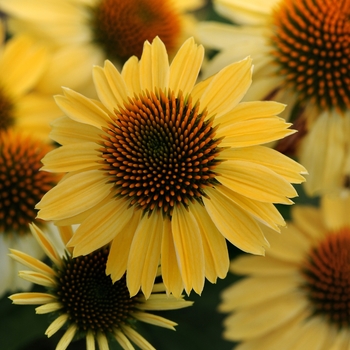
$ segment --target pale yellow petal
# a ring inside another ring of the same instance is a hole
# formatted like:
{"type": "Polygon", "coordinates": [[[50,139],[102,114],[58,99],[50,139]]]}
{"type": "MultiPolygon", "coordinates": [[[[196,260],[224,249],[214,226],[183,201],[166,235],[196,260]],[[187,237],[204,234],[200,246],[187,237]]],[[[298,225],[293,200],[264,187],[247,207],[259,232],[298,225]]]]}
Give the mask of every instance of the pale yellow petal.
{"type": "Polygon", "coordinates": [[[49,237],[42,232],[42,230],[33,223],[34,224],[29,224],[29,227],[32,234],[36,239],[36,240],[44,251],[45,253],[57,267],[61,265],[61,258],[53,243],[50,241],[49,237]]]}
{"type": "Polygon", "coordinates": [[[127,267],[127,284],[131,297],[137,294],[141,286],[141,289],[147,299],[151,294],[160,260],[161,246],[161,242],[163,231],[163,217],[160,212],[155,211],[150,216],[144,215],[140,221],[131,244],[127,267]]]}
{"type": "Polygon", "coordinates": [[[216,189],[206,189],[206,192],[210,199],[203,197],[204,204],[209,215],[216,226],[226,239],[243,251],[256,254],[263,255],[268,244],[261,231],[261,230],[253,218],[222,193],[225,190],[223,186],[217,186],[216,189]]]}
{"type": "Polygon", "coordinates": [[[262,165],[270,169],[275,172],[289,182],[294,183],[300,183],[305,181],[305,179],[301,174],[307,173],[305,168],[301,165],[295,161],[289,158],[277,151],[273,149],[267,147],[261,146],[253,146],[251,147],[242,148],[236,149],[226,149],[221,152],[220,155],[223,159],[240,160],[247,161],[262,165]]]}
{"type": "Polygon", "coordinates": [[[45,314],[57,311],[58,310],[63,308],[63,305],[59,302],[51,302],[40,306],[35,309],[37,315],[38,314],[45,314]]]}
{"type": "Polygon", "coordinates": [[[148,323],[156,326],[165,328],[173,330],[175,330],[174,326],[178,324],[174,322],[160,316],[148,313],[142,312],[133,312],[132,315],[134,318],[142,322],[148,323]]]}
{"type": "Polygon", "coordinates": [[[140,94],[141,92],[140,71],[139,62],[136,56],[132,56],[132,57],[128,59],[124,65],[121,73],[126,85],[127,85],[128,96],[132,96],[140,94]]]}
{"type": "Polygon", "coordinates": [[[240,194],[258,201],[275,203],[292,204],[289,198],[297,196],[297,193],[291,184],[281,176],[264,166],[247,161],[237,160],[228,160],[218,165],[215,170],[220,174],[216,177],[218,181],[231,190],[240,194]]]}
{"type": "Polygon", "coordinates": [[[93,333],[91,332],[93,331],[88,331],[86,337],[86,349],[89,350],[95,350],[95,337],[93,333]]]}
{"type": "Polygon", "coordinates": [[[179,50],[171,63],[170,68],[169,86],[176,96],[181,90],[183,94],[185,96],[191,92],[196,82],[202,63],[204,55],[204,49],[202,45],[196,45],[193,38],[190,38],[183,44],[179,50]]]}
{"type": "Polygon", "coordinates": [[[79,226],[72,238],[68,243],[68,246],[74,247],[73,256],[85,255],[111,242],[116,235],[123,230],[129,223],[132,217],[133,209],[128,207],[129,205],[128,201],[121,199],[116,199],[112,198],[109,202],[99,208],[79,226]]]}
{"type": "Polygon", "coordinates": [[[73,230],[71,226],[60,226],[59,228],[58,226],[59,233],[62,241],[65,247],[67,245],[68,241],[72,238],[73,234],[73,230]]]}
{"type": "Polygon", "coordinates": [[[139,63],[140,65],[140,78],[141,88],[143,91],[148,90],[149,92],[153,92],[157,89],[161,89],[163,91],[168,88],[169,80],[169,65],[167,52],[165,46],[161,40],[156,36],[151,45],[147,40],[144,44],[143,52],[139,63]]]}
{"type": "Polygon", "coordinates": [[[52,172],[71,172],[90,168],[94,168],[96,169],[101,168],[101,164],[97,163],[101,160],[101,153],[98,149],[98,145],[96,143],[88,142],[81,143],[75,143],[59,147],[46,154],[42,160],[42,162],[44,165],[40,170],[47,170],[46,165],[48,163],[48,169],[52,172]]]}
{"type": "Polygon", "coordinates": [[[175,206],[173,210],[171,225],[175,249],[178,262],[185,289],[188,295],[193,288],[199,295],[201,293],[204,286],[205,274],[205,269],[203,245],[201,236],[197,221],[193,214],[191,212],[187,212],[184,207],[175,206]]]}
{"type": "Polygon", "coordinates": [[[237,274],[242,274],[254,276],[278,276],[293,275],[299,270],[300,266],[294,263],[280,260],[276,258],[271,257],[268,255],[264,257],[259,256],[255,256],[241,255],[232,262],[229,270],[237,274]]]}
{"type": "Polygon", "coordinates": [[[217,118],[221,128],[230,127],[234,123],[251,120],[269,118],[277,115],[281,113],[285,109],[285,105],[283,104],[272,101],[251,101],[247,102],[241,102],[230,111],[227,113],[217,118]]]}
{"type": "Polygon", "coordinates": [[[102,109],[92,100],[72,90],[65,88],[64,91],[64,96],[60,95],[55,96],[55,100],[58,105],[65,114],[72,119],[76,121],[81,123],[90,125],[100,129],[107,124],[110,120],[108,114],[102,109]]]}
{"type": "Polygon", "coordinates": [[[215,77],[216,76],[212,76],[202,81],[195,85],[191,93],[194,103],[195,103],[198,101],[200,101],[203,94],[211,83],[215,77]]]}
{"type": "Polygon", "coordinates": [[[66,331],[60,340],[57,345],[56,350],[66,350],[69,345],[73,339],[77,331],[77,325],[73,324],[66,330],[66,331]]]}
{"type": "Polygon", "coordinates": [[[74,143],[89,142],[93,142],[97,143],[101,141],[101,136],[100,138],[101,130],[91,125],[79,123],[73,120],[68,117],[64,116],[56,119],[51,123],[52,129],[49,135],[50,135],[51,139],[62,145],[74,143]]]}
{"type": "Polygon", "coordinates": [[[116,339],[120,345],[124,350],[133,350],[135,349],[132,345],[128,338],[126,337],[122,331],[117,330],[114,335],[116,339]]]}
{"type": "Polygon", "coordinates": [[[2,74],[1,81],[2,87],[6,89],[11,96],[15,98],[33,89],[34,85],[39,79],[44,72],[46,65],[48,59],[46,49],[35,43],[31,38],[24,35],[14,37],[9,41],[7,42],[2,55],[0,58],[0,70],[6,74],[2,74]]]}
{"type": "Polygon", "coordinates": [[[30,292],[26,293],[21,293],[13,294],[9,297],[13,302],[13,304],[26,305],[37,305],[50,303],[56,301],[55,297],[49,294],[43,293],[33,292],[30,292]]]}
{"type": "Polygon", "coordinates": [[[241,147],[247,147],[262,144],[281,139],[296,132],[296,130],[288,129],[291,124],[286,123],[284,119],[276,117],[271,117],[267,118],[263,118],[248,120],[231,124],[223,128],[219,127],[215,136],[224,138],[219,146],[226,147],[232,147],[236,148],[241,147]]]}
{"type": "Polygon", "coordinates": [[[230,190],[227,187],[225,190],[225,195],[231,199],[235,203],[240,206],[243,210],[249,213],[260,222],[270,227],[275,231],[280,232],[279,226],[285,226],[285,222],[282,216],[274,205],[271,203],[262,202],[254,200],[238,193],[230,190]]]}
{"type": "Polygon", "coordinates": [[[177,260],[173,237],[171,230],[171,224],[170,220],[166,220],[164,223],[161,252],[161,260],[162,276],[164,284],[167,290],[167,293],[171,292],[175,297],[179,298],[183,290],[183,283],[177,260]]]}
{"type": "Polygon", "coordinates": [[[57,317],[50,325],[45,332],[45,334],[49,337],[50,337],[63,327],[69,317],[68,314],[65,313],[57,317]]]}
{"type": "Polygon", "coordinates": [[[189,206],[189,211],[194,215],[200,230],[204,250],[205,268],[205,274],[208,280],[213,283],[216,283],[217,277],[224,278],[227,274],[229,266],[229,259],[226,241],[224,237],[217,228],[209,216],[204,206],[196,202],[189,206]]]}
{"type": "Polygon", "coordinates": [[[13,259],[26,266],[36,271],[46,275],[49,276],[54,276],[55,274],[54,270],[46,264],[23,252],[17,251],[19,250],[10,249],[11,254],[9,254],[13,259]]]}
{"type": "Polygon", "coordinates": [[[37,204],[36,208],[40,210],[37,217],[46,220],[59,220],[79,214],[96,205],[108,196],[113,185],[112,183],[107,183],[108,180],[100,170],[89,170],[84,172],[75,174],[66,179],[53,188],[42,197],[41,201],[37,204]]]}
{"type": "Polygon", "coordinates": [[[49,276],[42,274],[38,272],[30,271],[19,271],[18,275],[19,277],[32,283],[40,285],[51,288],[55,287],[56,283],[55,279],[49,277],[49,276]]]}
{"type": "Polygon", "coordinates": [[[224,320],[224,324],[230,327],[231,339],[244,340],[260,336],[282,325],[303,311],[307,306],[307,300],[298,293],[289,293],[289,294],[277,297],[271,303],[262,303],[258,305],[250,306],[242,309],[234,313],[224,320]]]}
{"type": "Polygon", "coordinates": [[[230,111],[238,104],[245,94],[251,84],[252,68],[252,63],[250,58],[247,58],[239,62],[236,62],[224,68],[214,76],[212,80],[200,98],[200,111],[207,108],[210,117],[214,115],[218,117],[230,111]]]}
{"type": "Polygon", "coordinates": [[[193,302],[185,300],[181,297],[182,298],[177,298],[171,295],[167,295],[159,293],[151,294],[150,298],[146,301],[144,297],[139,298],[144,302],[137,304],[137,309],[144,310],[154,311],[169,310],[173,310],[180,309],[191,306],[193,302]]]}
{"type": "Polygon", "coordinates": [[[111,276],[113,282],[119,280],[124,274],[127,268],[127,264],[129,256],[130,247],[136,230],[141,219],[142,210],[138,210],[133,213],[131,220],[123,230],[118,230],[116,235],[112,242],[107,262],[106,269],[106,274],[111,276]]]}
{"type": "Polygon", "coordinates": [[[100,333],[97,334],[97,341],[99,349],[100,350],[109,350],[108,340],[107,339],[105,334],[100,332],[100,333]]]}
{"type": "Polygon", "coordinates": [[[155,348],[144,338],[135,330],[129,326],[123,326],[121,327],[126,336],[130,338],[135,344],[143,350],[155,350],[155,348]]]}
{"type": "Polygon", "coordinates": [[[98,96],[100,100],[108,109],[112,114],[117,109],[119,105],[123,106],[123,101],[127,101],[127,87],[121,75],[115,67],[110,61],[106,60],[103,68],[96,66],[93,69],[93,74],[94,82],[98,96]]]}
{"type": "Polygon", "coordinates": [[[225,289],[221,296],[223,300],[219,307],[220,312],[228,312],[264,303],[273,303],[274,298],[285,295],[296,289],[301,279],[297,272],[294,277],[289,275],[285,276],[272,277],[264,276],[255,276],[250,278],[246,278],[235,283],[225,289]],[[257,288],[259,289],[259,293],[257,293],[257,288]]]}

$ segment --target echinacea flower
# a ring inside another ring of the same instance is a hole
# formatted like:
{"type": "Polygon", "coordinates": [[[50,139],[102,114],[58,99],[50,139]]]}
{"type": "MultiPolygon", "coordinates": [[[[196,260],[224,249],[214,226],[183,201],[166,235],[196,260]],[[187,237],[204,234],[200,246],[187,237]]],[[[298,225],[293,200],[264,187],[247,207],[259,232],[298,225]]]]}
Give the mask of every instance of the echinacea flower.
{"type": "Polygon", "coordinates": [[[3,44],[0,54],[0,130],[6,130],[10,128],[20,130],[24,130],[44,140],[48,140],[49,124],[54,118],[60,116],[60,111],[55,104],[52,97],[34,90],[35,89],[45,70],[49,60],[47,53],[45,48],[35,43],[35,41],[27,36],[21,35],[12,38],[3,44]]]}
{"type": "MultiPolygon", "coordinates": [[[[65,350],[74,338],[86,338],[86,350],[94,350],[96,340],[100,350],[108,350],[110,338],[117,340],[123,349],[129,350],[134,349],[132,342],[142,349],[154,349],[151,344],[138,333],[136,329],[137,320],[143,322],[173,330],[176,323],[147,311],[164,310],[174,310],[190,306],[193,303],[182,298],[177,299],[164,293],[165,289],[162,283],[155,284],[149,299],[147,301],[141,293],[130,298],[126,283],[125,276],[113,283],[110,277],[105,274],[106,263],[109,250],[108,246],[103,247],[83,257],[73,258],[68,249],[62,257],[55,246],[37,226],[30,225],[31,232],[52,262],[52,267],[18,250],[11,250],[11,257],[20,263],[30,268],[30,271],[20,271],[20,277],[47,288],[46,292],[30,292],[13,294],[10,298],[14,304],[27,305],[41,305],[35,309],[37,314],[49,314],[55,318],[46,331],[46,335],[50,337],[62,328],[66,330],[55,349],[65,350]]],[[[67,243],[73,232],[72,227],[60,227],[63,244],[67,243]]]]}
{"type": "Polygon", "coordinates": [[[314,350],[318,349],[339,350],[347,349],[350,342],[350,281],[349,277],[350,271],[349,257],[350,253],[350,219],[348,211],[350,203],[350,196],[338,198],[323,198],[321,208],[306,206],[296,206],[292,208],[293,221],[288,223],[288,227],[282,230],[282,235],[271,234],[264,230],[271,244],[264,257],[244,256],[239,257],[232,262],[231,269],[234,273],[247,276],[223,291],[223,300],[220,306],[221,311],[231,313],[224,321],[224,339],[242,342],[234,349],[241,350],[272,350],[276,349],[291,350],[314,350]]]}
{"type": "Polygon", "coordinates": [[[212,282],[227,275],[229,261],[225,238],[242,250],[256,254],[264,254],[264,248],[268,245],[256,221],[260,221],[278,231],[284,220],[272,203],[290,204],[296,192],[291,184],[305,181],[301,174],[306,170],[294,161],[260,144],[281,138],[294,132],[284,120],[275,116],[284,109],[283,105],[273,102],[239,102],[251,84],[251,62],[249,58],[232,64],[207,80],[195,85],[203,57],[203,46],[197,46],[192,38],[185,42],[169,66],[166,48],[158,37],[152,43],[146,42],[140,62],[135,56],[127,61],[121,73],[107,60],[104,67],[95,67],[93,72],[96,89],[100,101],[91,100],[69,89],[64,89],[64,96],[56,96],[56,101],[66,116],[54,122],[51,137],[62,146],[46,155],[43,160],[43,170],[68,173],[58,185],[47,193],[37,205],[39,219],[53,220],[59,225],[81,223],[68,245],[74,248],[73,256],[86,255],[112,241],[106,272],[115,282],[127,272],[127,284],[132,296],[141,288],[147,298],[150,294],[160,262],[163,280],[168,292],[180,295],[184,287],[188,294],[192,289],[201,294],[205,278],[212,282]]]}
{"type": "Polygon", "coordinates": [[[290,0],[248,1],[230,0],[214,0],[216,10],[222,15],[241,25],[234,25],[211,22],[200,24],[198,35],[204,45],[221,51],[207,67],[206,75],[212,74],[234,60],[242,59],[248,54],[252,56],[255,67],[253,84],[247,95],[247,99],[271,99],[288,104],[286,111],[283,115],[286,119],[295,122],[295,126],[302,131],[297,138],[286,144],[279,144],[280,149],[288,149],[290,142],[301,163],[307,168],[310,175],[305,185],[307,192],[311,195],[338,191],[349,182],[350,170],[350,148],[349,144],[350,126],[350,4],[350,0],[306,0],[298,1],[290,0]]]}
{"type": "Polygon", "coordinates": [[[80,53],[85,55],[84,60],[94,64],[98,64],[107,58],[115,62],[124,62],[132,55],[141,56],[144,40],[152,41],[156,36],[160,37],[165,44],[168,51],[175,53],[184,40],[193,34],[193,28],[194,16],[189,13],[203,6],[204,0],[102,0],[52,0],[48,1],[34,0],[29,1],[23,0],[0,0],[0,9],[9,16],[9,22],[10,30],[20,33],[24,32],[28,33],[52,46],[72,46],[77,50],[71,53],[72,57],[80,53]]]}
{"type": "MultiPolygon", "coordinates": [[[[31,285],[25,281],[21,281],[16,278],[19,266],[8,257],[8,248],[11,247],[23,250],[38,258],[43,256],[43,252],[32,236],[29,231],[28,224],[35,219],[37,212],[34,208],[35,204],[41,199],[43,195],[57,183],[58,179],[56,175],[39,171],[42,165],[41,160],[44,155],[53,148],[44,143],[32,137],[19,132],[10,130],[6,131],[0,131],[0,267],[0,296],[8,291],[12,292],[19,289],[27,289],[31,285]]],[[[48,225],[38,221],[38,225],[48,225]]]]}

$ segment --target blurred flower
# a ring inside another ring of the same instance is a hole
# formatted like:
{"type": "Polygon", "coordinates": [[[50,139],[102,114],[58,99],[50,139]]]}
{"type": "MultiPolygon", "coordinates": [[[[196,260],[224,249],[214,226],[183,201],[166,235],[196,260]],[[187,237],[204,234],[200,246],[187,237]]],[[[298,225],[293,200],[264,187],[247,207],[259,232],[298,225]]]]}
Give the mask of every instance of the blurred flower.
{"type": "Polygon", "coordinates": [[[203,48],[195,44],[193,38],[186,41],[169,66],[166,50],[160,39],[156,38],[151,45],[146,41],[141,61],[134,57],[127,61],[121,73],[107,60],[103,67],[94,67],[94,80],[100,102],[89,99],[69,89],[64,89],[64,96],[57,96],[56,101],[67,116],[54,122],[51,137],[63,146],[45,156],[43,170],[68,173],[61,183],[46,194],[38,205],[40,218],[55,221],[59,225],[81,223],[69,244],[74,247],[74,256],[84,255],[113,241],[106,270],[115,281],[121,278],[127,269],[127,284],[132,296],[141,288],[147,298],[151,292],[159,262],[161,262],[163,279],[168,291],[180,296],[183,286],[188,294],[193,288],[198,294],[202,292],[205,276],[211,283],[226,276],[229,263],[225,238],[244,251],[262,255],[268,245],[257,223],[256,219],[278,231],[284,220],[272,203],[292,204],[289,198],[298,195],[290,183],[301,183],[304,168],[290,159],[260,144],[281,138],[294,132],[284,120],[275,116],[284,109],[283,105],[273,102],[259,102],[239,103],[251,84],[251,59],[246,59],[230,65],[208,80],[195,85],[203,56],[203,48]]]}
{"type": "MultiPolygon", "coordinates": [[[[199,38],[207,46],[221,51],[207,67],[206,76],[215,73],[229,62],[241,59],[247,55],[251,55],[255,64],[254,82],[246,97],[248,99],[272,99],[286,103],[288,107],[283,115],[286,119],[294,122],[301,131],[292,143],[293,147],[297,146],[297,153],[302,164],[307,168],[310,175],[305,185],[309,194],[321,193],[337,190],[348,182],[350,174],[350,58],[350,0],[320,0],[313,1],[275,0],[263,1],[214,0],[215,7],[220,14],[242,25],[238,26],[211,22],[200,25],[199,38]],[[305,139],[299,139],[306,134],[305,139]]],[[[287,145],[282,143],[280,147],[289,147],[291,142],[287,145]]]]}
{"type": "MultiPolygon", "coordinates": [[[[147,312],[147,311],[180,309],[192,305],[192,302],[186,301],[181,298],[177,299],[164,293],[165,289],[162,283],[155,284],[149,299],[147,300],[140,294],[130,298],[126,283],[125,276],[113,283],[110,277],[105,274],[106,263],[109,251],[109,247],[104,247],[83,257],[73,258],[68,250],[64,256],[60,256],[55,247],[37,226],[31,224],[30,228],[34,236],[54,265],[49,266],[20,251],[11,250],[11,257],[28,267],[32,271],[20,271],[20,277],[47,288],[46,293],[37,292],[19,293],[9,296],[14,304],[27,305],[42,305],[36,308],[36,314],[53,314],[56,318],[47,329],[45,334],[49,337],[61,329],[67,329],[55,349],[65,350],[74,338],[86,338],[86,344],[87,350],[95,350],[95,339],[100,349],[109,349],[108,342],[111,338],[115,338],[124,349],[134,349],[130,340],[142,349],[154,349],[136,330],[136,320],[162,327],[173,329],[176,323],[162,317],[147,312]]],[[[60,227],[63,244],[67,243],[73,232],[71,227],[60,227]]]]}
{"type": "Polygon", "coordinates": [[[348,348],[350,340],[349,316],[350,310],[350,219],[348,211],[350,200],[349,196],[341,198],[324,198],[320,209],[306,206],[292,207],[293,220],[280,236],[264,231],[269,239],[271,246],[266,252],[266,257],[241,256],[232,262],[231,269],[234,273],[249,275],[224,291],[220,311],[233,313],[224,321],[225,328],[224,337],[230,340],[243,342],[234,349],[240,350],[255,349],[311,350],[322,349],[340,350],[348,348]]]}
{"type": "Polygon", "coordinates": [[[70,45],[72,49],[72,58],[80,52],[85,55],[84,60],[90,63],[90,67],[94,64],[100,64],[106,58],[123,63],[130,57],[134,55],[140,57],[142,52],[143,44],[146,40],[151,41],[158,35],[165,44],[168,51],[175,53],[184,40],[193,34],[194,17],[188,13],[204,6],[204,0],[112,0],[50,0],[46,1],[36,0],[0,0],[0,9],[10,16],[9,23],[11,31],[28,33],[52,46],[62,46],[70,45]]]}
{"type": "MultiPolygon", "coordinates": [[[[30,253],[34,256],[41,257],[43,252],[33,238],[29,233],[28,223],[32,222],[35,219],[37,212],[34,208],[35,204],[40,200],[44,193],[50,189],[57,183],[58,179],[54,174],[39,171],[41,165],[41,159],[51,148],[46,144],[22,133],[10,130],[0,132],[0,264],[1,268],[0,279],[0,296],[7,291],[12,292],[19,289],[25,289],[29,288],[29,283],[24,281],[18,281],[17,276],[18,268],[18,264],[12,261],[8,256],[8,248],[11,247],[23,250],[30,253]]],[[[37,223],[43,225],[43,223],[37,223]]]]}
{"type": "Polygon", "coordinates": [[[60,110],[56,106],[52,96],[34,91],[48,63],[48,58],[46,50],[41,46],[36,44],[33,39],[26,36],[16,36],[7,42],[0,49],[0,130],[5,130],[12,128],[19,130],[24,130],[44,140],[48,140],[49,126],[49,122],[61,114],[60,110]]]}

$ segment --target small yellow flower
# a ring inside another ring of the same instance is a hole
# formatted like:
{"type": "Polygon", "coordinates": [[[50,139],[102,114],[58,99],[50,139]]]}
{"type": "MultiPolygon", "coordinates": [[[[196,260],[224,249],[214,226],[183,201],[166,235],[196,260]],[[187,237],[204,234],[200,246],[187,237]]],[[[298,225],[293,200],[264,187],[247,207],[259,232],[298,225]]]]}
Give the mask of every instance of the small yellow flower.
{"type": "Polygon", "coordinates": [[[241,256],[232,262],[231,269],[234,273],[249,275],[224,291],[220,311],[231,313],[224,322],[225,329],[224,334],[225,339],[242,342],[235,349],[239,350],[254,349],[269,350],[273,349],[302,350],[330,349],[335,350],[347,349],[350,341],[349,315],[350,311],[350,266],[349,262],[350,250],[350,220],[348,212],[350,196],[342,198],[323,198],[321,208],[302,206],[292,208],[293,219],[279,236],[263,230],[270,240],[271,246],[264,257],[241,256]]]}
{"type": "Polygon", "coordinates": [[[256,102],[240,103],[251,82],[251,62],[249,58],[232,64],[207,80],[195,85],[204,54],[202,46],[197,46],[192,38],[185,42],[169,66],[166,48],[158,37],[151,44],[146,41],[140,62],[135,56],[127,61],[121,73],[107,60],[104,67],[95,67],[93,73],[97,93],[100,101],[91,100],[69,89],[64,89],[64,96],[57,96],[56,101],[67,116],[54,122],[51,136],[61,147],[45,156],[43,170],[68,173],[57,187],[47,193],[37,206],[40,218],[54,221],[59,225],[82,223],[69,243],[74,249],[74,256],[84,255],[112,241],[107,270],[114,281],[120,279],[127,269],[127,284],[132,296],[140,289],[149,297],[160,262],[162,267],[163,280],[168,291],[180,296],[183,289],[188,293],[193,289],[198,293],[202,292],[205,276],[211,283],[226,276],[229,264],[225,238],[244,251],[262,255],[268,245],[257,223],[257,219],[278,231],[284,220],[272,203],[293,203],[289,198],[297,195],[291,183],[299,183],[305,180],[300,174],[306,170],[294,161],[260,144],[279,139],[294,132],[284,120],[275,116],[284,109],[283,105],[273,102],[256,102]]]}
{"type": "MultiPolygon", "coordinates": [[[[186,301],[181,298],[177,299],[164,293],[165,289],[162,283],[155,284],[149,299],[145,300],[144,296],[139,294],[130,298],[126,283],[125,276],[113,283],[110,277],[105,275],[105,271],[109,248],[104,247],[83,257],[73,258],[70,252],[66,251],[64,256],[60,256],[55,246],[36,225],[31,225],[30,229],[36,239],[52,262],[52,267],[18,250],[11,250],[11,257],[20,263],[30,268],[30,271],[20,271],[19,276],[24,279],[47,288],[46,293],[36,292],[20,293],[9,296],[14,304],[25,305],[41,305],[35,309],[37,314],[53,314],[55,318],[46,331],[46,335],[50,337],[61,329],[67,329],[55,349],[60,350],[65,350],[74,338],[85,337],[87,350],[95,350],[95,340],[98,344],[99,349],[109,350],[108,342],[110,338],[116,339],[123,349],[134,349],[132,342],[142,349],[155,349],[136,330],[136,322],[139,321],[174,330],[176,323],[146,311],[181,309],[192,305],[192,302],[186,301]]],[[[71,227],[61,227],[60,231],[63,243],[67,243],[73,232],[71,227]]]]}

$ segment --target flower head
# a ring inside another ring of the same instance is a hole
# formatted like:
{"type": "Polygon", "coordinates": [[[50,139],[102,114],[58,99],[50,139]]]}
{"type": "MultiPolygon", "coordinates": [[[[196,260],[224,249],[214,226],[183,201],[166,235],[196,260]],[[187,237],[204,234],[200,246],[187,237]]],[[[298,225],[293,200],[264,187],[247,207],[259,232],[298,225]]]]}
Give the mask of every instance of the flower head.
{"type": "MultiPolygon", "coordinates": [[[[30,228],[36,239],[52,262],[52,267],[45,264],[24,253],[17,250],[11,250],[11,257],[32,270],[30,271],[20,271],[20,277],[47,288],[46,293],[32,292],[15,294],[9,297],[15,304],[30,305],[42,305],[36,308],[37,314],[52,314],[56,317],[46,331],[46,335],[50,337],[63,327],[66,331],[57,345],[58,350],[66,349],[73,339],[85,337],[88,350],[95,349],[95,339],[101,349],[108,349],[108,341],[110,337],[116,339],[124,349],[134,349],[130,340],[143,349],[154,349],[136,330],[136,320],[167,328],[174,329],[175,323],[164,318],[147,312],[151,310],[167,310],[183,308],[190,306],[191,302],[165,295],[163,283],[159,283],[155,285],[150,298],[146,301],[143,295],[139,294],[130,298],[126,283],[125,276],[113,283],[110,277],[105,274],[106,263],[109,250],[108,245],[83,257],[72,258],[70,251],[66,251],[64,256],[60,256],[55,246],[37,226],[31,224],[30,228]]],[[[61,227],[60,232],[64,244],[70,238],[73,232],[71,227],[61,227]]]]}
{"type": "MultiPolygon", "coordinates": [[[[16,280],[18,266],[8,258],[7,251],[10,246],[21,248],[37,257],[42,256],[42,251],[29,233],[28,224],[35,219],[37,212],[34,207],[37,202],[41,199],[43,195],[57,183],[59,178],[55,174],[38,171],[42,165],[41,160],[44,155],[53,148],[44,143],[25,134],[11,130],[6,131],[0,131],[0,238],[1,262],[2,270],[0,288],[0,295],[7,290],[23,289],[28,288],[28,283],[21,283],[16,280]]],[[[44,222],[37,221],[38,225],[44,225],[44,222]]]]}
{"type": "Polygon", "coordinates": [[[267,242],[255,220],[261,221],[276,230],[285,223],[272,203],[292,203],[289,198],[297,195],[290,183],[300,183],[305,179],[299,174],[305,171],[300,165],[277,152],[259,145],[293,133],[288,124],[276,115],[284,109],[283,105],[273,102],[259,102],[239,103],[251,83],[251,62],[249,58],[230,65],[215,76],[195,85],[203,56],[203,48],[190,39],[185,42],[169,66],[166,50],[160,39],[156,38],[152,44],[146,42],[140,62],[134,57],[127,61],[121,73],[107,60],[103,67],[94,67],[94,81],[100,101],[94,101],[68,89],[64,89],[64,96],[57,96],[56,101],[67,116],[55,121],[53,125],[52,138],[63,146],[43,157],[44,171],[69,172],[59,185],[45,195],[38,205],[40,218],[55,221],[59,225],[82,223],[69,243],[74,249],[73,256],[84,255],[112,241],[106,272],[116,281],[127,271],[127,284],[132,296],[141,288],[147,297],[151,293],[159,262],[161,263],[163,280],[168,291],[180,296],[183,286],[189,294],[192,288],[198,293],[202,292],[205,276],[214,283],[217,277],[224,277],[228,269],[228,258],[225,238],[243,250],[262,255],[267,242]]]}
{"type": "Polygon", "coordinates": [[[350,340],[349,321],[349,284],[350,268],[349,262],[350,246],[350,224],[348,212],[349,198],[326,198],[322,199],[322,205],[320,209],[304,206],[292,208],[293,220],[283,232],[283,238],[266,232],[270,239],[271,245],[264,258],[243,256],[232,261],[231,270],[238,274],[247,274],[248,276],[225,290],[220,310],[231,313],[225,321],[225,338],[242,342],[236,349],[258,348],[263,349],[329,349],[340,350],[347,346],[350,340]]]}
{"type": "Polygon", "coordinates": [[[288,143],[282,142],[278,145],[279,149],[288,152],[295,151],[301,162],[309,170],[310,176],[305,185],[309,194],[337,191],[346,183],[350,173],[349,160],[349,146],[347,141],[349,137],[350,105],[350,28],[349,17],[350,2],[346,0],[342,1],[326,0],[313,1],[273,0],[259,4],[255,1],[240,2],[235,0],[215,0],[217,10],[223,15],[244,25],[238,26],[210,23],[203,24],[199,35],[204,44],[221,51],[207,67],[207,75],[217,71],[229,61],[239,59],[249,53],[257,64],[252,88],[247,95],[247,99],[272,99],[286,103],[288,107],[283,115],[287,120],[291,120],[302,131],[288,143]],[[235,50],[239,44],[241,49],[235,50]],[[223,41],[219,37],[226,37],[223,41]]]}

